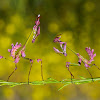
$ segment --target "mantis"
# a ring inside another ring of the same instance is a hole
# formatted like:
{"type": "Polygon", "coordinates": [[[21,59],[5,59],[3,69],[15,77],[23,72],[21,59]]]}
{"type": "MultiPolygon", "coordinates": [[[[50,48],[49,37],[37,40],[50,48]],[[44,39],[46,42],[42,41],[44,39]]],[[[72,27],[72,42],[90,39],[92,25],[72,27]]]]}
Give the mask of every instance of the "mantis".
{"type": "MultiPolygon", "coordinates": [[[[28,76],[28,85],[29,83],[29,78],[32,67],[33,61],[33,59],[27,58],[26,57],[25,53],[25,49],[29,41],[31,36],[33,35],[32,43],[34,43],[37,37],[40,33],[40,25],[39,27],[40,21],[39,22],[40,18],[40,14],[39,13],[36,19],[35,24],[32,31],[29,36],[24,45],[22,46],[22,45],[20,42],[19,45],[17,41],[15,45],[13,43],[11,44],[12,48],[7,50],[9,51],[7,52],[10,52],[10,57],[11,55],[14,60],[13,62],[15,63],[15,68],[12,72],[8,77],[7,81],[9,81],[10,78],[14,73],[17,69],[17,64],[19,61],[21,57],[29,61],[31,64],[28,76]],[[17,53],[17,50],[21,47],[23,47],[18,51],[17,53]]],[[[41,62],[41,74],[42,80],[44,80],[43,77],[42,63],[42,59],[37,59],[36,58],[37,62],[41,62]]],[[[2,56],[0,56],[0,59],[4,58],[5,59],[10,60],[2,56]]]]}
{"type": "Polygon", "coordinates": [[[88,54],[90,59],[88,60],[86,59],[78,53],[73,50],[72,49],[68,47],[66,42],[63,42],[59,39],[61,38],[61,34],[59,35],[58,35],[54,38],[53,42],[58,43],[59,43],[62,50],[63,51],[60,51],[54,47],[53,48],[56,53],[61,54],[62,54],[66,57],[67,56],[66,49],[67,48],[73,52],[78,58],[79,59],[78,64],[69,62],[66,62],[66,67],[68,70],[71,76],[71,82],[73,77],[74,79],[74,76],[71,72],[69,68],[71,66],[80,66],[83,61],[85,67],[90,75],[93,82],[93,78],[92,75],[89,70],[88,68],[89,68],[94,65],[95,66],[100,70],[100,68],[95,65],[97,64],[92,64],[91,66],[92,61],[94,61],[94,56],[95,58],[96,54],[97,53],[93,54],[94,53],[94,49],[92,49],[89,47],[90,48],[86,47],[85,49],[88,54]]]}

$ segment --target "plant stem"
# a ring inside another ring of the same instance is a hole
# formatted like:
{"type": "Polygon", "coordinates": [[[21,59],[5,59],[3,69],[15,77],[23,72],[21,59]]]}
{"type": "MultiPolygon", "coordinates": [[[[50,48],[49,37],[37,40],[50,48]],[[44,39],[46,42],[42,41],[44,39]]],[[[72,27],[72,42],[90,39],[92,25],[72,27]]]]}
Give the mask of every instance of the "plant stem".
{"type": "MultiPolygon", "coordinates": [[[[71,83],[70,79],[67,79],[59,81],[54,79],[47,79],[43,81],[37,81],[29,82],[31,86],[32,85],[42,85],[46,84],[44,85],[49,84],[56,84],[54,83],[58,84],[56,83],[60,84],[64,84],[64,86],[62,86],[59,90],[63,89],[64,87],[70,84],[72,84],[72,81],[71,83]]],[[[19,85],[28,84],[28,82],[9,82],[2,80],[0,80],[0,86],[8,85],[12,87],[19,85]]],[[[77,85],[87,83],[91,83],[92,81],[92,79],[91,78],[87,78],[81,77],[83,78],[79,77],[82,79],[73,79],[73,83],[76,84],[77,85]]],[[[98,78],[93,78],[94,81],[98,81],[100,84],[100,77],[96,77],[98,78]]]]}

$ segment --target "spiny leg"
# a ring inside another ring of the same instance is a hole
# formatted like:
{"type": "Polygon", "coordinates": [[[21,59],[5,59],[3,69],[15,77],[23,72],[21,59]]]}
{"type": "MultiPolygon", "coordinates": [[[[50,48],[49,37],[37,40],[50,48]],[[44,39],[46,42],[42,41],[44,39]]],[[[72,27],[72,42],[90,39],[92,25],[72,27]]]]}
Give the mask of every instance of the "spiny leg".
{"type": "Polygon", "coordinates": [[[7,80],[8,81],[11,76],[17,69],[17,65],[15,63],[15,69],[14,70],[9,76],[7,80]]]}
{"type": "Polygon", "coordinates": [[[29,78],[32,67],[32,63],[31,65],[28,76],[28,85],[29,83],[29,78]]]}
{"type": "Polygon", "coordinates": [[[71,77],[71,81],[73,84],[72,80],[72,76],[74,79],[74,76],[73,75],[69,69],[69,67],[67,67],[67,68],[70,73],[71,77]]]}
{"type": "Polygon", "coordinates": [[[31,64],[28,76],[28,85],[29,83],[29,79],[30,73],[32,68],[33,60],[29,58],[25,58],[25,57],[23,58],[29,61],[30,61],[31,64]]]}
{"type": "Polygon", "coordinates": [[[30,60],[29,58],[22,57],[25,58],[23,59],[30,60]]]}
{"type": "Polygon", "coordinates": [[[41,73],[42,81],[44,81],[43,74],[42,63],[42,59],[41,62],[41,73]]]}
{"type": "Polygon", "coordinates": [[[95,66],[100,70],[99,66],[98,68],[94,63],[92,66],[94,65],[95,66]]]}
{"type": "Polygon", "coordinates": [[[92,75],[88,69],[89,68],[86,68],[91,77],[92,81],[94,82],[92,75]]]}
{"type": "MultiPolygon", "coordinates": [[[[33,60],[29,58],[25,58],[24,56],[24,59],[29,60],[31,64],[31,65],[28,76],[28,85],[29,83],[29,79],[30,73],[32,68],[33,60]]],[[[37,59],[38,62],[41,61],[41,73],[42,81],[44,81],[43,77],[43,73],[42,64],[42,60],[41,59],[37,59]]]]}

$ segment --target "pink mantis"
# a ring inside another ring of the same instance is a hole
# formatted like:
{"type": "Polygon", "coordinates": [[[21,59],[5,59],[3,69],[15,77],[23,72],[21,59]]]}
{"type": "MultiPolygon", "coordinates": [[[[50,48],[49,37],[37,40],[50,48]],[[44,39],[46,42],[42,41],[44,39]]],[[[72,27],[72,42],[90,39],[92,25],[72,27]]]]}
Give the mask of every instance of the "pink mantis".
{"type": "MultiPolygon", "coordinates": [[[[30,60],[28,61],[32,64],[31,65],[28,76],[28,85],[29,83],[29,79],[30,73],[32,68],[33,60],[29,58],[25,58],[26,54],[25,56],[25,49],[29,41],[31,36],[33,35],[32,43],[34,43],[37,37],[40,33],[40,25],[39,27],[40,21],[39,22],[40,18],[40,14],[39,14],[36,19],[35,24],[33,28],[33,30],[30,34],[25,44],[22,46],[20,42],[18,45],[18,41],[15,45],[13,43],[11,44],[12,48],[7,50],[9,51],[7,52],[10,52],[10,57],[11,55],[14,60],[15,66],[15,67],[14,71],[9,75],[7,81],[9,81],[9,79],[17,69],[17,64],[19,61],[21,57],[25,59],[30,60]],[[21,47],[22,47],[20,51],[18,53],[17,50],[21,47]]],[[[42,59],[37,59],[37,62],[41,62],[41,75],[43,81],[43,76],[42,63],[42,59]]],[[[0,59],[5,58],[3,59],[8,59],[2,56],[0,56],[0,59]]]]}
{"type": "Polygon", "coordinates": [[[72,81],[72,76],[74,78],[73,74],[71,72],[69,68],[69,66],[80,66],[82,61],[84,63],[84,65],[89,73],[93,82],[93,78],[89,70],[87,69],[90,68],[91,66],[95,65],[96,67],[100,70],[100,68],[97,67],[95,64],[93,64],[91,65],[91,62],[94,61],[94,57],[97,55],[92,53],[94,53],[94,49],[91,50],[91,48],[90,47],[89,48],[87,47],[85,49],[86,50],[90,58],[90,60],[85,59],[84,57],[80,55],[79,53],[77,53],[67,46],[66,44],[66,42],[62,42],[62,41],[60,41],[61,35],[58,35],[55,38],[53,42],[58,43],[60,44],[60,47],[61,47],[62,51],[60,51],[54,47],[53,48],[55,52],[59,54],[63,54],[66,57],[67,56],[66,49],[67,48],[72,51],[78,57],[79,61],[78,61],[78,64],[75,63],[66,62],[66,67],[70,73],[71,76],[71,81],[72,81]],[[91,65],[91,66],[90,66],[91,65]]]}

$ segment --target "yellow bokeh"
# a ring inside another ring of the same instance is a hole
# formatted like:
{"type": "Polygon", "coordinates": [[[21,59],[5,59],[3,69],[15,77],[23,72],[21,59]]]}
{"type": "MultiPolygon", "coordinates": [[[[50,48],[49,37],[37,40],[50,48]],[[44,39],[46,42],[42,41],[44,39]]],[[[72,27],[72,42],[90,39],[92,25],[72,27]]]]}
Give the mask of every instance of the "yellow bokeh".
{"type": "Polygon", "coordinates": [[[74,34],[70,31],[66,31],[62,32],[62,36],[61,34],[62,38],[60,38],[64,41],[68,41],[67,42],[71,41],[72,43],[73,39],[72,34],[74,34]]]}
{"type": "Polygon", "coordinates": [[[3,49],[8,48],[11,43],[11,38],[7,37],[1,37],[0,40],[0,44],[2,48],[3,49]]]}
{"type": "Polygon", "coordinates": [[[45,58],[47,58],[48,63],[58,63],[61,59],[61,57],[55,53],[50,53],[50,55],[46,55],[45,58]],[[55,56],[57,56],[57,59],[55,59],[55,56]]]}
{"type": "Polygon", "coordinates": [[[49,24],[48,29],[49,31],[53,33],[57,33],[59,30],[59,25],[56,23],[53,22],[49,24]]]}
{"type": "Polygon", "coordinates": [[[13,100],[14,98],[14,93],[12,88],[5,88],[3,91],[4,94],[6,99],[9,100],[13,100]]]}
{"type": "Polygon", "coordinates": [[[10,20],[12,24],[13,23],[16,27],[17,28],[18,27],[22,27],[20,28],[24,27],[23,23],[24,24],[22,17],[18,14],[14,14],[13,17],[12,15],[10,20]]]}
{"type": "Polygon", "coordinates": [[[89,1],[90,2],[86,2],[86,5],[85,3],[84,8],[87,9],[85,10],[90,12],[93,11],[95,8],[95,4],[94,3],[89,1]]]}
{"type": "Polygon", "coordinates": [[[37,100],[42,100],[44,98],[43,95],[44,93],[46,98],[48,98],[48,95],[49,97],[51,93],[47,90],[49,89],[44,87],[45,91],[42,91],[43,88],[41,86],[39,89],[38,87],[35,91],[36,91],[35,94],[33,90],[32,97],[32,99],[37,100]],[[45,92],[46,91],[48,92],[45,92]],[[37,94],[38,94],[38,95],[37,96],[37,94]]]}
{"type": "Polygon", "coordinates": [[[32,28],[29,28],[24,31],[26,38],[30,36],[28,35],[32,32],[32,28]]]}
{"type": "Polygon", "coordinates": [[[5,23],[4,20],[0,19],[0,30],[4,28],[5,27],[5,23]]]}
{"type": "Polygon", "coordinates": [[[11,34],[10,35],[14,34],[15,31],[16,33],[15,25],[13,24],[8,24],[6,28],[6,30],[7,34],[11,34]]]}

